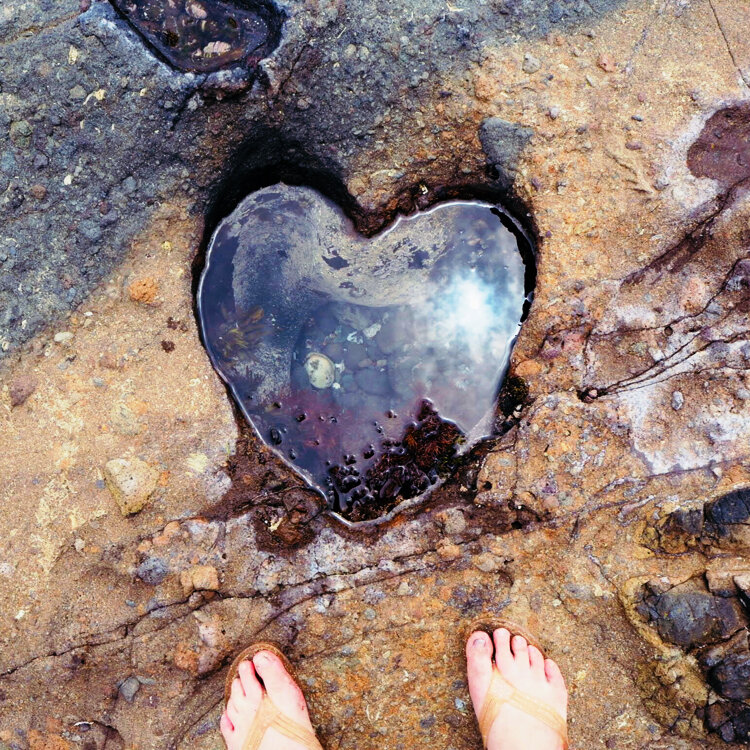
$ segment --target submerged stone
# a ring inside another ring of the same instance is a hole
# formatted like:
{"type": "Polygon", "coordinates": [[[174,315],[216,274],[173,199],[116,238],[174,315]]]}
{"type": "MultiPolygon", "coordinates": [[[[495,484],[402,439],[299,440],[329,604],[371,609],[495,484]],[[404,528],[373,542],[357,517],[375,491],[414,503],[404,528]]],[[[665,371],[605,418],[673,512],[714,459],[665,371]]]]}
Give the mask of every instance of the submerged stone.
{"type": "Polygon", "coordinates": [[[253,68],[279,44],[282,14],[271,5],[259,0],[235,2],[231,0],[169,0],[110,0],[113,4],[156,50],[175,67],[185,71],[210,72],[234,64],[240,64],[247,68],[253,68]]]}
{"type": "Polygon", "coordinates": [[[454,202],[396,221],[392,227],[370,240],[358,234],[338,207],[311,189],[278,185],[251,194],[217,229],[211,241],[199,290],[199,311],[208,353],[258,433],[325,493],[331,507],[356,521],[374,517],[436,485],[455,465],[466,438],[487,434],[494,412],[495,399],[522,313],[525,298],[523,262],[515,234],[505,227],[510,220],[489,204],[454,202]]]}

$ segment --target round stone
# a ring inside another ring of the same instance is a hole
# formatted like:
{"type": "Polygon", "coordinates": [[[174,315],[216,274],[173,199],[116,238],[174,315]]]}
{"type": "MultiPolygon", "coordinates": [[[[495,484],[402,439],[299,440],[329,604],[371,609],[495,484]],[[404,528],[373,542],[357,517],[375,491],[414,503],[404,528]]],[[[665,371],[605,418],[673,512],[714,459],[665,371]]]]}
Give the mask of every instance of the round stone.
{"type": "Polygon", "coordinates": [[[305,359],[304,367],[309,379],[311,385],[317,389],[324,389],[329,388],[335,383],[335,366],[332,360],[325,355],[317,352],[311,352],[305,359]]]}

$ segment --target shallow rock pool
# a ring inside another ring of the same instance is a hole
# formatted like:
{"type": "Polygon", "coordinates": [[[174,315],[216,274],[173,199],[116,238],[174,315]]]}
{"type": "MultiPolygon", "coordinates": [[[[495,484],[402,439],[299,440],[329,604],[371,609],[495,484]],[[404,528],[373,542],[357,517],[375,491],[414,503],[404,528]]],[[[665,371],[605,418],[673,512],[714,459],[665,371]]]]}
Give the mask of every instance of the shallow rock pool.
{"type": "Polygon", "coordinates": [[[521,319],[526,298],[524,262],[509,218],[489,203],[453,201],[398,220],[388,229],[370,240],[359,234],[337,206],[311,189],[278,185],[251,194],[219,225],[210,242],[198,292],[198,308],[205,344],[214,364],[260,437],[326,495],[330,508],[353,521],[364,520],[384,514],[404,500],[421,495],[448,474],[467,445],[490,431],[497,392],[521,319]]]}

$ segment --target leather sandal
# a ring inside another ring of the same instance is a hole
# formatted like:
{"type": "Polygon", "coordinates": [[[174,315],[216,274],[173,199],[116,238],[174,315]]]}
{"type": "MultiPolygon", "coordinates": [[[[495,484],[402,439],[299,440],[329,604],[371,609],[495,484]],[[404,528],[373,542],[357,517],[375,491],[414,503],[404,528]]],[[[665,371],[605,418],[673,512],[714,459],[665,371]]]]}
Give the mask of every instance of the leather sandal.
{"type": "MultiPolygon", "coordinates": [[[[510,684],[500,673],[493,660],[493,674],[483,702],[479,718],[479,725],[484,747],[486,748],[491,729],[503,706],[508,704],[543,723],[559,735],[562,741],[564,750],[568,748],[567,722],[558,711],[547,703],[519,690],[510,684]]],[[[467,637],[473,632],[482,631],[489,635],[494,647],[493,631],[503,627],[513,635],[523,636],[529,644],[535,646],[546,659],[545,651],[537,639],[516,622],[500,618],[486,617],[473,623],[467,637]]]]}
{"type": "MultiPolygon", "coordinates": [[[[268,729],[274,729],[283,735],[297,742],[302,746],[311,750],[324,750],[316,736],[310,729],[284,715],[264,690],[262,699],[253,722],[242,746],[242,750],[258,750],[268,729]]],[[[270,642],[258,642],[245,649],[235,658],[230,667],[226,678],[224,699],[226,704],[230,697],[233,680],[237,677],[240,663],[245,660],[252,660],[255,655],[262,651],[269,651],[279,658],[290,675],[294,676],[294,671],[291,664],[278,646],[270,642]]]]}

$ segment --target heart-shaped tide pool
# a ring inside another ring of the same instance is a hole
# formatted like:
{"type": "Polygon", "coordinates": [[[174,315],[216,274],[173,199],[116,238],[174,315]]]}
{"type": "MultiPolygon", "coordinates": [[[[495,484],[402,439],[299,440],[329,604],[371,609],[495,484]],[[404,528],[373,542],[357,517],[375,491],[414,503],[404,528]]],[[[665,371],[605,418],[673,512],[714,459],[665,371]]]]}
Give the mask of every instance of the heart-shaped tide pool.
{"type": "Polygon", "coordinates": [[[338,206],[311,189],[278,185],[251,194],[219,225],[211,241],[199,287],[199,313],[206,347],[214,364],[259,435],[327,496],[330,507],[353,521],[379,517],[404,500],[421,495],[449,472],[467,442],[488,433],[499,384],[519,327],[525,300],[523,262],[515,234],[507,229],[508,218],[492,205],[474,202],[445,202],[426,212],[398,219],[390,228],[370,240],[358,234],[338,206]]]}

